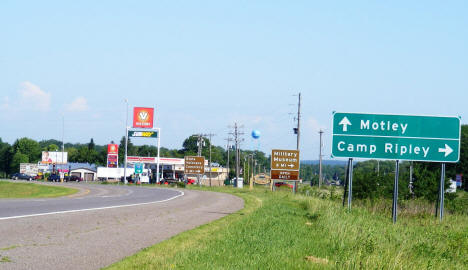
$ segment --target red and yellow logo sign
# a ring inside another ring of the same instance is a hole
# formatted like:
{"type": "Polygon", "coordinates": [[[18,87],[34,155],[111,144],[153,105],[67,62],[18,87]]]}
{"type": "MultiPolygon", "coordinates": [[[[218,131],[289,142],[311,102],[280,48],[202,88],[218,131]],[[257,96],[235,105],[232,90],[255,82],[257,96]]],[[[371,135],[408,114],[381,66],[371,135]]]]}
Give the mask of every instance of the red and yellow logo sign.
{"type": "Polygon", "coordinates": [[[108,154],[118,154],[118,145],[116,144],[108,144],[108,154]]]}
{"type": "Polygon", "coordinates": [[[133,122],[133,127],[136,128],[153,128],[154,108],[134,107],[133,122]]]}

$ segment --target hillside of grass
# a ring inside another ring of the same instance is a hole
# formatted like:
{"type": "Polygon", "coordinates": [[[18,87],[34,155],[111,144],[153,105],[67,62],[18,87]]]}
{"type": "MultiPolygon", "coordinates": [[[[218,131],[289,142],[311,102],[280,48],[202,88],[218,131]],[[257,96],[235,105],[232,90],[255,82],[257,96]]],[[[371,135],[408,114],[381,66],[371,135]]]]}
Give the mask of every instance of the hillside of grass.
{"type": "Polygon", "coordinates": [[[401,216],[394,226],[386,213],[373,213],[363,207],[356,207],[350,212],[342,208],[340,201],[301,195],[293,195],[288,191],[271,192],[260,188],[253,191],[228,188],[204,189],[208,190],[226,192],[242,197],[245,201],[245,209],[211,223],[183,233],[146,249],[111,266],[107,269],[334,269],[353,268],[376,269],[465,269],[468,264],[468,216],[446,214],[445,220],[441,223],[431,216],[401,216]]]}
{"type": "Polygon", "coordinates": [[[30,183],[18,182],[0,181],[0,198],[49,198],[65,196],[73,194],[79,191],[76,189],[56,186],[52,186],[30,183]]]}

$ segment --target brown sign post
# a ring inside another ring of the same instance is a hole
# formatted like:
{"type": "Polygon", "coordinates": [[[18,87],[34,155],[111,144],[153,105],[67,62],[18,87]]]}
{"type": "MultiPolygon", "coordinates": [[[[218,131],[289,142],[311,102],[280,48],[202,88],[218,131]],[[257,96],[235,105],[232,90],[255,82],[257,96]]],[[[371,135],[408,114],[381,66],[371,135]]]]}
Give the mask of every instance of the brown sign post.
{"type": "Polygon", "coordinates": [[[184,165],[184,172],[186,175],[190,174],[194,174],[198,175],[206,173],[205,172],[205,159],[202,155],[202,157],[194,156],[185,156],[184,165]]]}
{"type": "Polygon", "coordinates": [[[275,180],[292,181],[298,181],[299,179],[300,159],[299,150],[283,150],[273,149],[271,156],[271,176],[273,188],[275,180]]]}

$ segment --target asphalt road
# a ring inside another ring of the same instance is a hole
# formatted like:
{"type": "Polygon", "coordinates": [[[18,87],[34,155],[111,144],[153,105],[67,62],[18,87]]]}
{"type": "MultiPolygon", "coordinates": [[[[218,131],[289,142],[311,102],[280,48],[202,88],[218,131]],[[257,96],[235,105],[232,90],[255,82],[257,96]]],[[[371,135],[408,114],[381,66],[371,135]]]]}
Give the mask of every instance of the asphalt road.
{"type": "Polygon", "coordinates": [[[46,199],[0,199],[0,269],[99,269],[179,233],[196,227],[237,211],[243,207],[243,202],[240,198],[227,194],[177,189],[98,185],[94,184],[65,184],[61,183],[56,185],[69,186],[79,188],[81,192],[64,198],[46,199]]]}

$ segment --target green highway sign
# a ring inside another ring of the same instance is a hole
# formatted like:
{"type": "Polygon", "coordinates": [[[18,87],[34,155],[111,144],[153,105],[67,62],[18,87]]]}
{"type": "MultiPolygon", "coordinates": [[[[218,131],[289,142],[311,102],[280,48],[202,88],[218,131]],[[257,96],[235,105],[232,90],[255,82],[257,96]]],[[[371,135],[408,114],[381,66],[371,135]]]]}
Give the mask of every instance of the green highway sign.
{"type": "Polygon", "coordinates": [[[142,163],[135,163],[135,174],[139,174],[143,173],[144,164],[142,163]]]}
{"type": "Polygon", "coordinates": [[[135,137],[152,138],[157,138],[158,136],[158,132],[156,131],[128,131],[128,137],[135,137]]]}
{"type": "Polygon", "coordinates": [[[407,115],[396,115],[353,113],[341,113],[335,112],[333,118],[332,157],[351,157],[362,158],[442,162],[458,162],[460,154],[460,117],[421,116],[407,115]]]}

